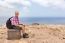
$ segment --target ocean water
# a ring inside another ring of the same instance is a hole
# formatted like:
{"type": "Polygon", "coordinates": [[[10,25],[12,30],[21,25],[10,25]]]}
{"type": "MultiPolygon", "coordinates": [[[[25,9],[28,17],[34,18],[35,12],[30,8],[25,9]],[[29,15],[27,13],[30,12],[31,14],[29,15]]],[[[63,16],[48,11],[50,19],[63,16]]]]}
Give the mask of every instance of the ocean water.
{"type": "MultiPolygon", "coordinates": [[[[21,25],[22,23],[25,24],[30,24],[34,23],[45,24],[65,24],[65,18],[63,17],[28,17],[22,18],[21,16],[20,21],[21,25]]],[[[0,25],[3,24],[7,23],[6,22],[9,17],[0,17],[0,25]]]]}

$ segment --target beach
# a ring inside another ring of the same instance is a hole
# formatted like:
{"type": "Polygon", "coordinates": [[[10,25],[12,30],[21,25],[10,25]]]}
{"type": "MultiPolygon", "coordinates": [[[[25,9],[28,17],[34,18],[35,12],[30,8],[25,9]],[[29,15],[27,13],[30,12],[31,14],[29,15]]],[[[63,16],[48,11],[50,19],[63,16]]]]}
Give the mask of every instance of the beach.
{"type": "MultiPolygon", "coordinates": [[[[7,40],[7,32],[8,28],[7,30],[6,26],[2,25],[4,26],[0,26],[0,43],[65,43],[65,25],[60,25],[56,24],[58,25],[54,24],[55,25],[51,24],[41,24],[37,25],[33,24],[34,25],[25,25],[25,32],[29,34],[29,38],[22,38],[19,40],[7,40]]],[[[21,25],[20,26],[21,28],[21,25]]]]}

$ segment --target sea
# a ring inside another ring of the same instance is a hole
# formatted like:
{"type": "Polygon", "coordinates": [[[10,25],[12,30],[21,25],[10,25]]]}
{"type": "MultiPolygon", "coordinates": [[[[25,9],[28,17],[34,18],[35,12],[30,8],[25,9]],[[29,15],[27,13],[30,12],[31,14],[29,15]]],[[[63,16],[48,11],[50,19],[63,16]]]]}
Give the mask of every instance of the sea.
{"type": "MultiPolygon", "coordinates": [[[[42,24],[65,24],[65,17],[20,17],[19,19],[21,24],[31,24],[35,23],[42,24]]],[[[6,20],[7,21],[9,17],[0,17],[0,25],[5,24],[6,24],[6,20]]]]}

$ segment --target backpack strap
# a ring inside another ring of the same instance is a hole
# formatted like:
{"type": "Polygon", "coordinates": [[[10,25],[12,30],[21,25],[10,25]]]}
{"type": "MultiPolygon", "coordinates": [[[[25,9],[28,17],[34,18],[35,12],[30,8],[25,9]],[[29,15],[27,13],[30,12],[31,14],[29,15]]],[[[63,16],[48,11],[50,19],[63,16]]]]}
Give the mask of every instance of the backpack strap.
{"type": "Polygon", "coordinates": [[[9,20],[12,18],[14,17],[10,17],[9,20]]]}

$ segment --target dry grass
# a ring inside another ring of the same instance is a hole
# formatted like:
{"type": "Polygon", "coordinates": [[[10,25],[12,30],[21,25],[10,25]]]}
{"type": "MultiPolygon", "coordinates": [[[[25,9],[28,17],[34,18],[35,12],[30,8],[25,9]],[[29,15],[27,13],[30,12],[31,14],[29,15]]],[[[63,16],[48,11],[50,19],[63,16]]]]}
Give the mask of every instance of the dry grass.
{"type": "Polygon", "coordinates": [[[3,27],[3,28],[0,29],[0,43],[65,43],[65,25],[25,25],[26,32],[29,34],[29,38],[26,39],[22,38],[19,40],[7,40],[7,29],[3,27]]]}

